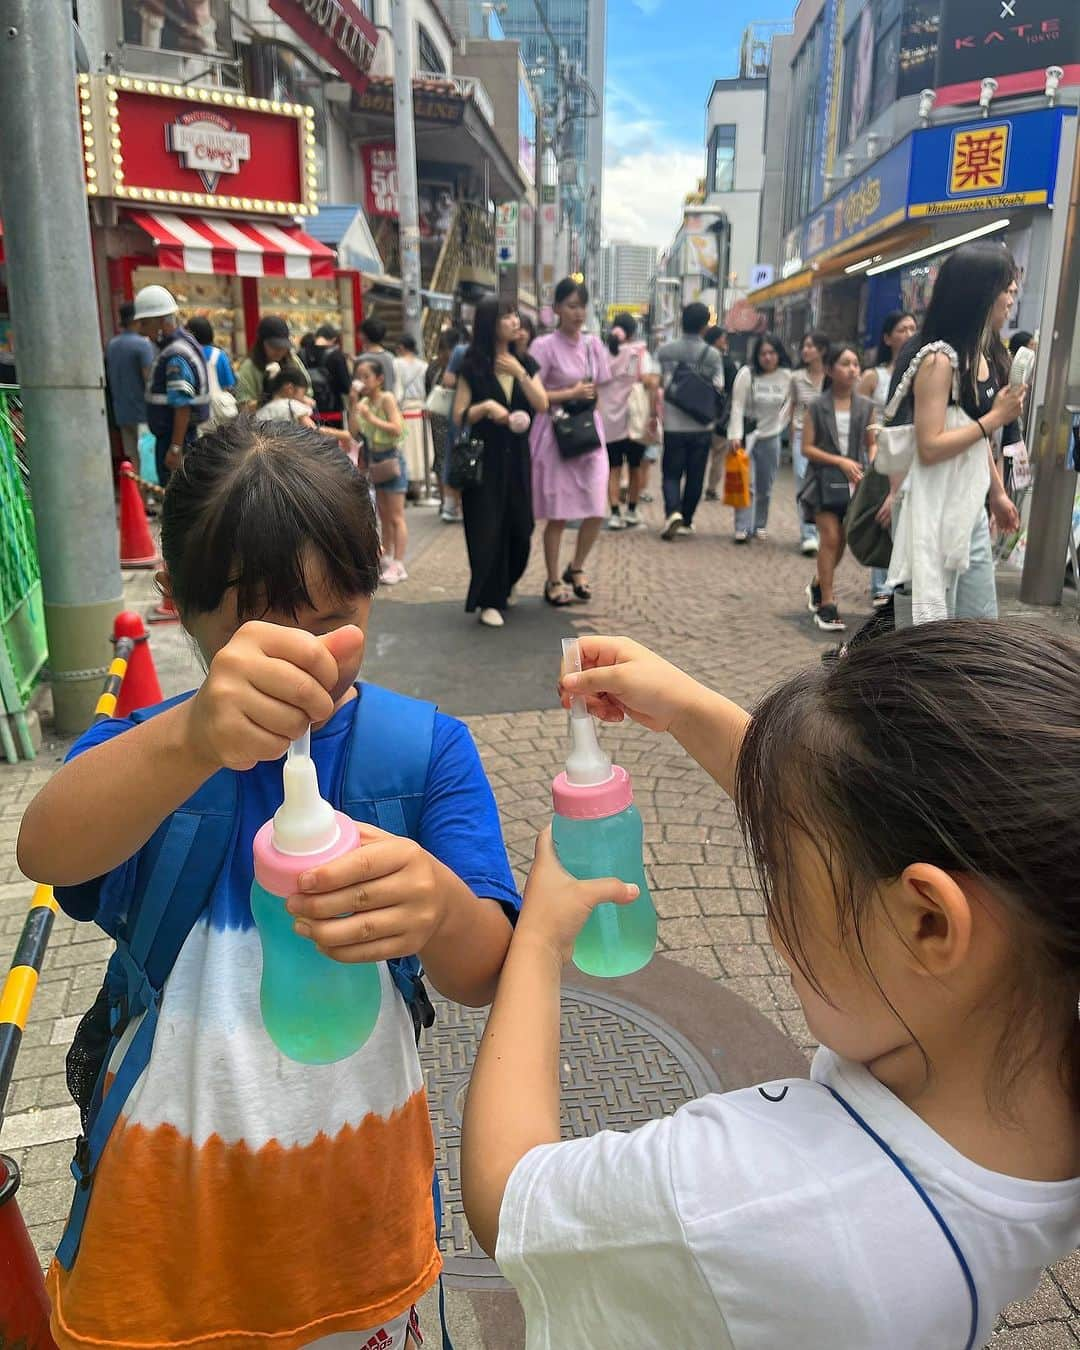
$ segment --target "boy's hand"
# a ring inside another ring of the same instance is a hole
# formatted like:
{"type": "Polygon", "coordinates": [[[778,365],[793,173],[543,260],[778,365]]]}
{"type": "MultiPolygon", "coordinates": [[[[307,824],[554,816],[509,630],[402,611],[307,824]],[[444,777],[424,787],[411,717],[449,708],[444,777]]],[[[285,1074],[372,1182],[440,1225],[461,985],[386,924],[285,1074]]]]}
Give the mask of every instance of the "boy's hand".
{"type": "Polygon", "coordinates": [[[521,914],[515,931],[514,944],[531,941],[549,948],[563,964],[570,960],[576,939],[593,909],[602,902],[629,903],[639,896],[639,888],[614,878],[584,881],[573,878],[559,863],[548,827],[538,836],[532,869],[526,885],[521,914]]]}
{"type": "Polygon", "coordinates": [[[195,756],[214,768],[249,769],[259,762],[279,758],[308,725],[325,722],[359,671],[364,643],[363,632],[352,624],[319,638],[298,628],[255,621],[244,624],[214,657],[206,680],[188,706],[188,739],[195,756]]]}
{"type": "Polygon", "coordinates": [[[570,695],[584,694],[590,714],[606,722],[622,722],[626,716],[653,731],[667,731],[678,714],[684,710],[700,687],[687,675],[640,644],[629,639],[582,635],[579,639],[582,668],[580,675],[564,671],[560,683],[560,693],[564,706],[569,707],[570,695]]]}
{"type": "Polygon", "coordinates": [[[344,962],[381,961],[419,953],[439,929],[448,908],[438,862],[415,842],[360,823],[361,847],[300,876],[301,893],[288,898],[287,911],[296,917],[295,929],[300,935],[311,939],[329,958],[344,962]]]}

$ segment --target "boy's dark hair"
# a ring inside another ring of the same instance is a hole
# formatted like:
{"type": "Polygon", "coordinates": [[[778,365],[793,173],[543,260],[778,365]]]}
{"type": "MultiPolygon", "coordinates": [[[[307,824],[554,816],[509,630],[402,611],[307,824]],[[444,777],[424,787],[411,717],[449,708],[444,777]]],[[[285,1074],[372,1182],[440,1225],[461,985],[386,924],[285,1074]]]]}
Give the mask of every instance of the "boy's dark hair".
{"type": "Polygon", "coordinates": [[[1011,357],[1015,357],[1018,351],[1027,346],[1033,341],[1033,334],[1025,330],[1019,330],[1012,335],[1008,344],[1008,349],[1011,357]]]}
{"type": "Polygon", "coordinates": [[[190,316],[186,324],[187,329],[201,346],[213,345],[214,340],[214,333],[212,325],[206,317],[200,315],[190,316]]]}
{"type": "Polygon", "coordinates": [[[800,841],[817,852],[835,891],[839,930],[853,951],[863,951],[865,921],[878,885],[897,879],[910,864],[924,862],[982,883],[1016,921],[1016,993],[1025,999],[1007,1043],[999,1048],[1001,1093],[1015,1081],[1017,1040],[1032,1032],[1032,1019],[1075,1006],[1080,978],[1080,831],[1076,826],[1077,784],[1080,780],[1080,647],[1029,623],[966,620],[932,623],[890,633],[848,650],[833,666],[808,668],[768,694],[755,710],[739,755],[734,793],[736,808],[771,924],[803,975],[825,996],[808,964],[800,912],[801,888],[792,853],[800,841]]]}
{"type": "Polygon", "coordinates": [[[721,325],[712,325],[707,328],[703,334],[703,338],[708,345],[712,346],[722,337],[726,336],[726,331],[721,325]]]}
{"type": "Polygon", "coordinates": [[[399,341],[399,347],[402,351],[406,351],[415,354],[418,352],[418,344],[415,338],[410,334],[404,334],[399,341]]]}
{"type": "Polygon", "coordinates": [[[161,545],[175,602],[182,614],[210,613],[220,606],[228,590],[234,587],[241,623],[267,612],[297,614],[302,606],[313,606],[304,555],[318,557],[327,586],[343,599],[374,595],[379,577],[379,543],[368,483],[331,437],[296,423],[258,423],[246,415],[211,432],[192,445],[170,481],[163,503],[161,545]]]}
{"type": "Polygon", "coordinates": [[[382,345],[386,332],[386,325],[375,317],[369,317],[362,322],[359,329],[365,340],[371,343],[382,345]]]}
{"type": "Polygon", "coordinates": [[[701,334],[709,324],[710,312],[708,306],[700,302],[693,302],[684,307],[682,314],[682,329],[685,334],[692,335],[701,334]]]}
{"type": "Polygon", "coordinates": [[[135,315],[135,306],[133,301],[125,301],[120,304],[118,314],[120,327],[127,328],[133,326],[135,315]]]}

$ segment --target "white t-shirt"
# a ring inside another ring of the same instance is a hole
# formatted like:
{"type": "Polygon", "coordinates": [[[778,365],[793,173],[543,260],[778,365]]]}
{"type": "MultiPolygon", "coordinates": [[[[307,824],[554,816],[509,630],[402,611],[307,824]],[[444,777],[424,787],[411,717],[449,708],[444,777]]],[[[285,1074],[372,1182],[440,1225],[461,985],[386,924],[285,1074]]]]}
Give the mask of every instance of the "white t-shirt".
{"type": "Polygon", "coordinates": [[[1080,1245],[1080,1179],[1054,1183],[1020,1180],[986,1170],[963,1157],[859,1065],[821,1048],[813,1063],[812,1080],[790,1080],[701,1099],[630,1134],[612,1133],[532,1149],[513,1170],[502,1204],[497,1259],[526,1309],[527,1350],[618,1346],[622,1350],[773,1350],[786,1345],[838,1350],[965,1350],[974,1310],[960,1263],[922,1199],[898,1167],[827,1089],[833,1088],[909,1167],[947,1223],[972,1273],[979,1303],[973,1346],[983,1346],[1002,1306],[1033,1291],[1042,1269],[1080,1245]]]}
{"type": "Polygon", "coordinates": [[[275,398],[264,405],[255,413],[254,420],[258,422],[275,420],[290,421],[298,420],[312,415],[312,408],[307,404],[297,399],[275,398]]]}
{"type": "Polygon", "coordinates": [[[842,456],[848,457],[850,452],[850,436],[851,414],[850,409],[845,411],[834,409],[837,428],[837,438],[838,448],[842,456]]]}

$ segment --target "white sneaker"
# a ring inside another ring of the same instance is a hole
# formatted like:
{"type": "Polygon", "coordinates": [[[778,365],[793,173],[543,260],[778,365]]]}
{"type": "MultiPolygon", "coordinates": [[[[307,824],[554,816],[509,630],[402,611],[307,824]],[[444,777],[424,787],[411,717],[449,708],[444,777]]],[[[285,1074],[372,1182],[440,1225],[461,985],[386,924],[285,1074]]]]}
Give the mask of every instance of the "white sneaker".
{"type": "Polygon", "coordinates": [[[629,508],[624,519],[626,528],[638,527],[644,523],[637,507],[635,506],[629,508]]]}
{"type": "Polygon", "coordinates": [[[395,559],[395,569],[397,581],[402,582],[408,580],[408,573],[403,562],[395,559]]]}
{"type": "Polygon", "coordinates": [[[819,549],[819,541],[810,537],[802,540],[800,547],[801,553],[806,556],[817,556],[819,549]]]}
{"type": "Polygon", "coordinates": [[[606,522],[605,529],[612,531],[620,531],[626,528],[626,522],[620,514],[610,513],[606,522]]]}
{"type": "Polygon", "coordinates": [[[734,535],[734,542],[737,544],[745,544],[749,542],[750,536],[749,532],[745,531],[736,531],[734,535]]]}
{"type": "Polygon", "coordinates": [[[498,628],[504,626],[504,619],[500,611],[494,608],[489,607],[479,610],[479,622],[483,625],[494,628],[498,628]]]}
{"type": "Polygon", "coordinates": [[[384,557],[380,570],[380,580],[387,585],[395,585],[408,579],[408,574],[403,564],[395,559],[384,557]]]}
{"type": "Polygon", "coordinates": [[[683,519],[681,513],[677,511],[672,513],[667,517],[663,531],[661,533],[661,538],[667,541],[673,540],[680,531],[680,528],[683,524],[683,519]]]}
{"type": "Polygon", "coordinates": [[[678,530],[678,535],[692,535],[696,532],[695,527],[692,523],[688,524],[684,522],[679,525],[678,530]]]}

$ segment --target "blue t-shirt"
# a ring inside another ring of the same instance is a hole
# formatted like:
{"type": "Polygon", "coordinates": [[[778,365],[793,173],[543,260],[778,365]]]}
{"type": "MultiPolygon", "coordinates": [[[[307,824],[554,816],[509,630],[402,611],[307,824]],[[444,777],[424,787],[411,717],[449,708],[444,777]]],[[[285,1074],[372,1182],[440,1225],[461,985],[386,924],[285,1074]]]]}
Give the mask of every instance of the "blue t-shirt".
{"type": "Polygon", "coordinates": [[[149,339],[133,331],[125,331],[111,338],[107,346],[105,360],[107,380],[116,426],[135,426],[147,420],[147,410],[145,398],[145,380],[156,354],[155,348],[149,339]]]}
{"type": "MultiPolygon", "coordinates": [[[[496,804],[471,735],[464,723],[440,713],[436,715],[418,839],[419,844],[458,876],[478,896],[496,900],[513,920],[521,903],[508,861],[496,804]]],[[[239,827],[227,864],[228,886],[215,894],[210,920],[216,927],[245,928],[253,925],[249,897],[253,876],[252,850],[255,833],[282,803],[282,761],[269,761],[239,775],[239,827]]],[[[126,909],[133,892],[137,855],[103,877],[70,887],[56,888],[56,898],[64,911],[77,920],[97,922],[109,932],[126,909]]],[[[340,708],[326,725],[312,734],[311,748],[322,792],[334,804],[341,799],[345,760],[358,702],[355,698],[340,708]]],[[[109,719],[89,729],[70,750],[68,760],[132,728],[131,720],[109,719]]]]}

